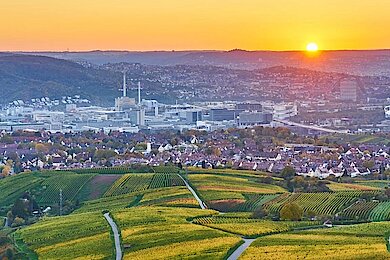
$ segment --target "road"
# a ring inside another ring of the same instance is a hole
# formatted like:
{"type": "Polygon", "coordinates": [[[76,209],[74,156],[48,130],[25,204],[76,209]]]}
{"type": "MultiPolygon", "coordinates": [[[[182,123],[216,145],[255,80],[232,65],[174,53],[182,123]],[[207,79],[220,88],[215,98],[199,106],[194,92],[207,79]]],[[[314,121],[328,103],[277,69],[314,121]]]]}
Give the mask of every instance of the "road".
{"type": "Polygon", "coordinates": [[[193,195],[198,202],[201,208],[202,209],[206,209],[204,202],[201,200],[197,194],[184,178],[179,174],[177,174],[184,182],[187,188],[193,195]]]}
{"type": "Polygon", "coordinates": [[[4,227],[9,227],[9,222],[7,217],[3,218],[5,219],[4,223],[4,227]]]}
{"type": "Polygon", "coordinates": [[[244,243],[235,250],[228,258],[228,260],[234,260],[238,259],[245,250],[250,246],[252,242],[256,240],[257,239],[247,239],[243,238],[244,242],[244,243]]]}
{"type": "Polygon", "coordinates": [[[117,226],[116,224],[110,216],[109,213],[105,213],[104,216],[108,222],[112,229],[114,236],[115,245],[116,251],[116,260],[121,260],[122,258],[122,251],[120,242],[120,238],[117,226]]]}
{"type": "Polygon", "coordinates": [[[348,134],[348,132],[344,130],[338,130],[330,129],[314,125],[307,125],[290,121],[286,120],[278,119],[274,119],[274,121],[280,123],[291,126],[295,126],[303,128],[310,129],[318,131],[329,133],[348,134]]]}

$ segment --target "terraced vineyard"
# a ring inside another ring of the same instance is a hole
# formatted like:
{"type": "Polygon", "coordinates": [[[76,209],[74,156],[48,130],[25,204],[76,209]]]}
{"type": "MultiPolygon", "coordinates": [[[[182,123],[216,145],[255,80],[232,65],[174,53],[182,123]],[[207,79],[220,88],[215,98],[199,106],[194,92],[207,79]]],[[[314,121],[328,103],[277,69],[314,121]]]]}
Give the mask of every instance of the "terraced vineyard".
{"type": "MultiPolygon", "coordinates": [[[[259,194],[251,193],[245,194],[238,194],[238,198],[234,199],[226,199],[212,200],[208,201],[208,206],[213,209],[223,212],[251,212],[255,210],[260,207],[267,202],[281,195],[282,194],[259,194]]],[[[235,195],[234,193],[224,192],[229,196],[235,195]]],[[[224,195],[219,192],[218,191],[217,196],[224,195]]],[[[209,195],[209,192],[205,193],[209,195]]]]}
{"type": "Polygon", "coordinates": [[[386,247],[386,234],[390,229],[390,222],[382,222],[380,223],[374,223],[335,227],[330,229],[322,229],[303,231],[296,231],[288,233],[278,234],[258,238],[243,254],[240,259],[267,259],[271,260],[280,259],[332,259],[336,260],[353,259],[389,259],[390,255],[386,247]]]}
{"type": "Polygon", "coordinates": [[[356,220],[377,221],[383,221],[390,220],[390,202],[357,202],[343,211],[342,213],[342,217],[348,219],[356,220]]]}
{"type": "Polygon", "coordinates": [[[256,219],[241,217],[211,216],[213,217],[203,217],[194,219],[192,223],[198,224],[236,234],[242,235],[248,237],[255,237],[261,235],[265,235],[272,234],[289,231],[295,228],[312,226],[316,226],[320,225],[320,222],[314,221],[302,221],[298,222],[288,221],[275,221],[256,219]]]}
{"type": "Polygon", "coordinates": [[[63,200],[73,200],[76,196],[80,190],[94,175],[92,174],[79,174],[65,173],[55,174],[47,179],[41,183],[42,187],[42,192],[38,197],[38,202],[42,204],[47,204],[58,203],[60,199],[59,194],[62,189],[63,200]]]}
{"type": "Polygon", "coordinates": [[[343,211],[342,215],[344,218],[353,219],[359,219],[368,220],[369,218],[370,212],[380,203],[372,202],[357,202],[343,211]]]}
{"type": "Polygon", "coordinates": [[[176,174],[166,174],[162,173],[164,174],[154,174],[154,175],[150,183],[149,188],[150,189],[165,187],[180,186],[185,186],[185,184],[181,178],[176,174]]]}
{"type": "Polygon", "coordinates": [[[380,202],[376,207],[372,209],[369,216],[369,220],[374,221],[379,221],[390,220],[390,202],[380,202]]]}
{"type": "Polygon", "coordinates": [[[33,194],[36,198],[38,203],[42,206],[47,206],[55,204],[58,204],[60,197],[60,190],[62,190],[63,197],[63,201],[74,201],[78,195],[83,186],[91,180],[95,175],[91,174],[84,174],[82,175],[70,172],[36,172],[19,174],[4,179],[0,181],[0,206],[6,207],[15,202],[16,199],[20,197],[23,193],[27,191],[33,194]]]}
{"type": "Polygon", "coordinates": [[[362,181],[356,182],[360,185],[382,189],[387,188],[385,187],[390,187],[390,181],[378,180],[375,180],[371,181],[362,181]]]}
{"type": "Polygon", "coordinates": [[[179,173],[179,168],[174,166],[155,166],[157,167],[153,167],[154,172],[156,173],[171,174],[175,174],[179,173]]]}
{"type": "Polygon", "coordinates": [[[128,167],[100,167],[88,168],[76,169],[72,169],[72,171],[81,174],[117,174],[138,173],[152,173],[154,172],[152,167],[148,166],[141,166],[136,168],[128,167]]]}
{"type": "Polygon", "coordinates": [[[103,210],[116,210],[128,208],[135,206],[145,206],[156,205],[174,207],[198,208],[200,206],[186,187],[179,186],[177,187],[168,187],[156,189],[150,189],[143,191],[138,191],[115,196],[104,197],[99,199],[87,201],[82,203],[80,208],[75,211],[75,213],[91,212],[93,211],[100,212],[103,210]]]}
{"type": "Polygon", "coordinates": [[[341,191],[351,191],[355,190],[360,191],[368,191],[379,190],[382,188],[378,186],[367,185],[366,183],[342,183],[332,182],[326,185],[331,190],[336,192],[341,191]]]}
{"type": "Polygon", "coordinates": [[[79,257],[86,259],[98,259],[109,258],[113,256],[112,245],[110,238],[109,227],[107,223],[101,214],[91,213],[79,214],[45,219],[36,224],[20,230],[16,232],[16,237],[24,242],[30,249],[34,250],[40,259],[75,259],[79,257]]]}
{"type": "Polygon", "coordinates": [[[6,178],[0,181],[0,206],[5,207],[3,206],[8,206],[14,203],[17,198],[18,198],[25,192],[39,187],[44,179],[38,175],[34,173],[25,173],[21,174],[6,178]]]}
{"type": "Polygon", "coordinates": [[[242,209],[246,211],[260,205],[265,202],[260,198],[253,197],[249,198],[248,196],[257,196],[257,194],[261,194],[268,195],[286,192],[286,190],[276,185],[261,183],[260,178],[265,177],[262,175],[256,175],[253,173],[240,173],[236,176],[234,175],[232,170],[223,172],[214,174],[204,171],[208,173],[194,173],[188,174],[189,181],[196,189],[201,197],[211,208],[226,212],[237,211],[242,209]]]}
{"type": "Polygon", "coordinates": [[[129,193],[136,191],[142,191],[147,190],[153,177],[153,174],[125,174],[125,175],[116,181],[104,195],[104,197],[114,196],[129,193]]]}
{"type": "Polygon", "coordinates": [[[178,186],[174,187],[167,187],[155,189],[151,189],[144,193],[142,200],[140,201],[140,205],[148,206],[149,205],[168,205],[175,206],[175,204],[180,204],[186,207],[192,207],[199,208],[199,205],[187,188],[183,186],[178,186]]]}
{"type": "Polygon", "coordinates": [[[312,211],[320,215],[333,215],[339,212],[350,205],[355,202],[362,193],[358,191],[343,191],[345,192],[323,193],[302,193],[284,194],[264,204],[264,208],[272,212],[279,212],[283,206],[288,203],[296,203],[301,206],[304,212],[312,211]]]}
{"type": "Polygon", "coordinates": [[[106,197],[120,195],[137,191],[144,191],[148,189],[153,189],[165,187],[183,186],[185,185],[181,178],[176,174],[169,174],[158,173],[154,174],[126,174],[116,181],[104,195],[106,197]]]}
{"type": "Polygon", "coordinates": [[[281,187],[260,182],[261,175],[256,175],[252,172],[239,172],[235,177],[233,171],[222,171],[216,174],[209,173],[188,175],[190,183],[209,207],[220,208],[229,212],[223,215],[211,209],[200,210],[199,204],[180,177],[175,172],[177,168],[152,168],[155,172],[146,173],[106,174],[93,174],[86,171],[81,174],[68,171],[21,174],[0,181],[0,202],[18,198],[24,191],[29,190],[37,199],[40,205],[53,205],[52,215],[58,206],[59,192],[61,188],[65,200],[81,202],[68,210],[71,215],[60,217],[45,216],[35,224],[16,231],[15,238],[22,250],[29,248],[42,259],[113,259],[113,244],[110,238],[110,228],[101,213],[108,210],[120,229],[122,245],[124,249],[124,259],[154,259],[158,257],[164,259],[223,259],[241,243],[241,237],[251,238],[259,237],[245,252],[242,259],[348,259],[388,259],[385,242],[385,232],[390,232],[390,223],[384,222],[329,229],[312,229],[324,227],[320,221],[273,221],[269,219],[255,219],[252,212],[260,207],[272,213],[278,213],[285,204],[293,202],[301,206],[304,212],[314,211],[318,216],[330,217],[338,213],[345,219],[376,221],[390,220],[390,202],[366,202],[360,199],[364,193],[378,194],[384,190],[364,191],[360,190],[361,182],[358,190],[348,186],[352,190],[335,192],[313,193],[289,193],[281,187]]]}
{"type": "Polygon", "coordinates": [[[277,197],[281,195],[279,194],[244,194],[244,197],[246,197],[246,202],[238,206],[236,211],[244,211],[242,212],[249,211],[253,211],[260,207],[264,204],[271,200],[275,199],[277,197]]]}
{"type": "Polygon", "coordinates": [[[129,210],[120,211],[113,214],[121,230],[123,243],[124,245],[132,245],[125,249],[124,259],[185,259],[189,258],[198,259],[222,259],[232,247],[240,241],[239,237],[198,225],[192,224],[185,219],[198,216],[205,214],[217,214],[215,212],[208,210],[158,207],[139,207],[129,210]]]}
{"type": "Polygon", "coordinates": [[[191,183],[196,186],[201,194],[203,190],[212,191],[231,191],[245,193],[262,193],[266,194],[277,193],[285,192],[285,189],[275,185],[267,184],[256,182],[256,178],[254,177],[229,176],[214,174],[189,174],[188,176],[191,183]]]}

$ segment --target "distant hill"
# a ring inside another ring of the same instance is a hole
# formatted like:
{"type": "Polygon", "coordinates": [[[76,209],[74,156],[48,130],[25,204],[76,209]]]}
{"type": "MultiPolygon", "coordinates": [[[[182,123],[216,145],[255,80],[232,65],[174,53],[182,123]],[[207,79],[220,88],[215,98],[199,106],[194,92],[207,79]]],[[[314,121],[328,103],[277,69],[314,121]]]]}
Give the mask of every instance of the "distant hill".
{"type": "Polygon", "coordinates": [[[135,63],[139,63],[149,65],[207,65],[222,66],[231,68],[248,69],[258,69],[282,65],[286,66],[308,68],[324,71],[333,72],[346,72],[351,74],[366,75],[381,75],[390,76],[390,50],[358,50],[324,51],[314,59],[308,57],[304,52],[298,51],[283,51],[279,52],[271,51],[248,51],[236,49],[229,51],[148,51],[144,52],[122,51],[101,51],[79,52],[53,52],[29,53],[30,54],[36,54],[69,60],[89,62],[90,63],[99,65],[107,63],[118,63],[122,62],[135,63]]]}
{"type": "Polygon", "coordinates": [[[0,90],[2,94],[0,97],[0,103],[4,103],[18,99],[27,99],[46,96],[52,98],[58,98],[62,96],[73,95],[80,95],[93,101],[100,104],[106,104],[113,103],[114,97],[118,95],[118,88],[120,85],[121,77],[120,73],[113,72],[84,67],[74,62],[48,57],[30,55],[0,54],[0,90]]]}

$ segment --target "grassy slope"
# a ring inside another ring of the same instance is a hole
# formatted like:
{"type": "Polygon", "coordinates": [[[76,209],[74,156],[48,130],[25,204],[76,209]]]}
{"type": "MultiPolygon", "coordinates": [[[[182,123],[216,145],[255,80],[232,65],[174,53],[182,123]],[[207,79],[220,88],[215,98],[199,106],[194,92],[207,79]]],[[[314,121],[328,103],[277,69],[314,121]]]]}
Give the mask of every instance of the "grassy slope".
{"type": "Polygon", "coordinates": [[[381,223],[372,223],[325,229],[305,231],[297,231],[289,233],[274,235],[258,238],[244,253],[240,259],[337,259],[341,260],[348,259],[389,259],[390,255],[386,247],[385,233],[390,230],[390,222],[383,222],[381,223]]]}
{"type": "Polygon", "coordinates": [[[278,193],[285,192],[285,189],[275,185],[261,183],[256,181],[256,177],[239,177],[229,176],[214,174],[189,174],[188,177],[192,185],[196,187],[202,197],[207,201],[223,199],[244,199],[242,193],[278,193]]]}
{"type": "Polygon", "coordinates": [[[262,235],[277,233],[288,231],[294,229],[292,228],[317,226],[321,223],[314,221],[301,221],[297,222],[291,221],[274,221],[268,220],[254,219],[242,217],[225,217],[225,215],[221,216],[205,217],[198,218],[194,220],[194,223],[213,228],[225,231],[231,233],[238,234],[247,237],[256,237],[262,235]]]}
{"type": "Polygon", "coordinates": [[[347,191],[358,190],[363,191],[378,190],[381,188],[379,187],[375,187],[365,183],[366,182],[352,183],[342,183],[332,182],[328,184],[327,185],[331,191],[347,191]]]}
{"type": "Polygon", "coordinates": [[[114,212],[114,216],[121,229],[123,242],[126,248],[124,259],[178,259],[187,258],[210,259],[220,259],[224,257],[230,248],[240,241],[239,237],[205,227],[189,223],[186,219],[189,218],[206,214],[215,214],[216,212],[208,210],[175,208],[157,207],[139,207],[122,211],[114,212]]]}
{"type": "Polygon", "coordinates": [[[112,255],[112,245],[109,233],[110,229],[102,214],[89,213],[77,214],[60,217],[47,218],[33,225],[20,230],[16,233],[30,248],[36,252],[41,259],[74,259],[78,257],[85,257],[91,259],[100,259],[112,255]]]}
{"type": "Polygon", "coordinates": [[[183,207],[199,207],[196,201],[186,187],[179,187],[170,187],[154,189],[150,189],[142,191],[133,192],[117,196],[105,197],[95,200],[87,201],[83,203],[80,208],[75,211],[75,213],[87,212],[94,211],[100,211],[106,209],[110,210],[119,209],[123,209],[132,206],[141,205],[163,205],[178,206],[174,204],[178,204],[183,207]]]}

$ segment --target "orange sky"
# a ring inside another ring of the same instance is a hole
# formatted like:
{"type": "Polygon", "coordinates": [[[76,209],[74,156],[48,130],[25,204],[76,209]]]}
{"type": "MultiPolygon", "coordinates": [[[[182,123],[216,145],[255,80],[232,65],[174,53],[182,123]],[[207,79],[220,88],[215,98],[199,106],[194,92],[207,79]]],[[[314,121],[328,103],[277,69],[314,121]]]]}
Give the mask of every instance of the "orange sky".
{"type": "Polygon", "coordinates": [[[52,0],[2,0],[0,7],[0,50],[92,50],[96,49],[107,50],[173,50],[214,49],[227,50],[236,48],[252,50],[303,50],[308,42],[316,42],[321,49],[369,49],[390,48],[390,0],[209,0],[52,0]]]}

